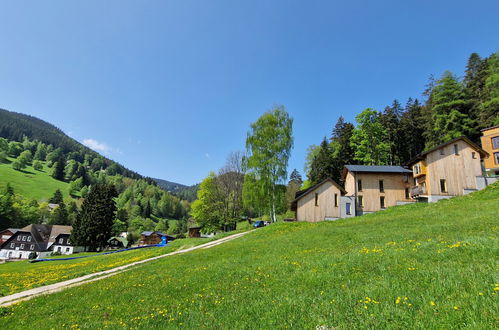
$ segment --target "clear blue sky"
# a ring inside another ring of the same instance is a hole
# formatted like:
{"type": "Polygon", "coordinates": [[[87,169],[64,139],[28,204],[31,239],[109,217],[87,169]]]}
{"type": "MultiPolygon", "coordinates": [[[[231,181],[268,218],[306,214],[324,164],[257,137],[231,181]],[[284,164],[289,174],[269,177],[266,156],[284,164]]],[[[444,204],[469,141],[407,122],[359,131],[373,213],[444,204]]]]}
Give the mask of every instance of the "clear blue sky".
{"type": "Polygon", "coordinates": [[[302,171],[307,147],[319,143],[324,135],[328,135],[340,114],[351,120],[366,107],[381,109],[396,97],[404,104],[408,96],[419,97],[430,74],[440,75],[446,69],[461,75],[471,51],[486,56],[499,49],[499,1],[272,1],[207,1],[202,0],[154,1],[1,1],[0,6],[0,107],[36,116],[54,124],[79,141],[85,141],[111,158],[144,175],[190,184],[198,182],[212,170],[221,168],[229,151],[244,149],[248,126],[274,104],[284,104],[294,120],[295,145],[289,167],[302,171]]]}

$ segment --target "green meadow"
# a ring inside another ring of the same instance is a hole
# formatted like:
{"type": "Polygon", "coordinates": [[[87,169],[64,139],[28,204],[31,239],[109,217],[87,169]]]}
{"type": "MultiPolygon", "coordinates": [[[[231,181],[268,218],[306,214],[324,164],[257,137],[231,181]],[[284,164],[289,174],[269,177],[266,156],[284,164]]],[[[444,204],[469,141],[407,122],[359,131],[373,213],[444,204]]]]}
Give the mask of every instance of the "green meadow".
{"type": "Polygon", "coordinates": [[[50,176],[51,169],[46,166],[46,162],[42,162],[44,167],[42,171],[37,171],[30,165],[21,171],[13,170],[11,163],[13,159],[8,157],[8,162],[4,163],[0,163],[0,190],[9,182],[15,192],[25,197],[34,199],[38,201],[47,201],[49,196],[51,196],[59,188],[65,197],[69,195],[68,189],[69,185],[68,183],[56,180],[50,176]]]}
{"type": "Polygon", "coordinates": [[[0,328],[142,328],[316,328],[326,329],[373,328],[460,328],[489,329],[497,326],[498,258],[497,242],[499,226],[499,184],[481,192],[432,204],[417,204],[391,208],[385,211],[352,219],[318,223],[277,223],[216,247],[154,261],[109,278],[17,304],[1,310],[0,328]]]}

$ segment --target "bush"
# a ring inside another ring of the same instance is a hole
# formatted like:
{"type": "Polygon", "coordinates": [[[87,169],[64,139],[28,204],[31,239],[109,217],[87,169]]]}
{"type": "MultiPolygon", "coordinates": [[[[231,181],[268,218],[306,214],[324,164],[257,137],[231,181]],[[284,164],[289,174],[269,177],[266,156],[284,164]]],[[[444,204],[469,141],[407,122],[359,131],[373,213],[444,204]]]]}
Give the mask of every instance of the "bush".
{"type": "Polygon", "coordinates": [[[28,257],[28,259],[32,260],[37,258],[38,256],[39,255],[35,252],[31,252],[28,257]]]}
{"type": "Polygon", "coordinates": [[[43,163],[42,165],[41,161],[37,160],[38,161],[34,161],[33,166],[34,169],[38,171],[42,171],[43,169],[43,163]]]}
{"type": "Polygon", "coordinates": [[[13,160],[12,167],[15,171],[16,170],[20,171],[21,170],[26,167],[25,166],[25,165],[19,161],[17,160],[15,160],[14,162],[13,160]]]}

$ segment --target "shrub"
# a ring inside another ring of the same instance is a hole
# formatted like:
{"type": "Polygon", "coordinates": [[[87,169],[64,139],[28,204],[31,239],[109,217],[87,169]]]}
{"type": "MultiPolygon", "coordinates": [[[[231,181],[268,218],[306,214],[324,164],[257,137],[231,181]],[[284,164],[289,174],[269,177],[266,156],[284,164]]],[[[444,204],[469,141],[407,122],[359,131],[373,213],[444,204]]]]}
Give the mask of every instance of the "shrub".
{"type": "Polygon", "coordinates": [[[39,255],[35,252],[31,252],[28,257],[28,259],[33,260],[31,259],[36,259],[38,256],[39,255]]]}
{"type": "Polygon", "coordinates": [[[37,160],[38,161],[34,161],[33,166],[34,169],[38,171],[42,171],[43,169],[43,163],[42,165],[41,161],[37,160]]]}

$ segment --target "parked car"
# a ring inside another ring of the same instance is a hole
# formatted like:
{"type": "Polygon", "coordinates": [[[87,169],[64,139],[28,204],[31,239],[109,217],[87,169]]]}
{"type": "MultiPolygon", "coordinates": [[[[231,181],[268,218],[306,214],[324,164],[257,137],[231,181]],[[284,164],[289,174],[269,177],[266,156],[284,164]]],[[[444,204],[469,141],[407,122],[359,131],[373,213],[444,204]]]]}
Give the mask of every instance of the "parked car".
{"type": "Polygon", "coordinates": [[[264,221],[256,221],[253,223],[253,227],[256,228],[264,227],[265,225],[264,221]]]}

